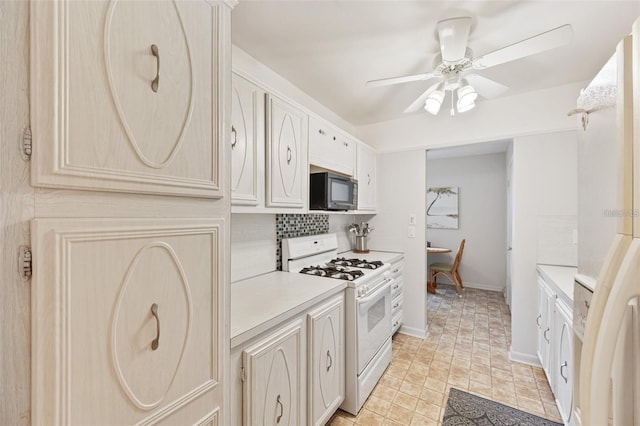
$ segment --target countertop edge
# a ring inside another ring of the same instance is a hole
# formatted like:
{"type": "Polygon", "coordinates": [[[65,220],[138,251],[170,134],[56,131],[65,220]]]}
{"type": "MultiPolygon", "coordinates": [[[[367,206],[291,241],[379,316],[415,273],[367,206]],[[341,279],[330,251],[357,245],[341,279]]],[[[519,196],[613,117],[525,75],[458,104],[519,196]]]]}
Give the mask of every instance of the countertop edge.
{"type": "Polygon", "coordinates": [[[573,289],[575,277],[577,274],[577,268],[570,266],[561,266],[555,265],[537,264],[536,269],[547,283],[553,287],[557,292],[560,298],[572,309],[573,307],[573,289]],[[567,273],[572,274],[572,278],[571,282],[567,283],[566,282],[561,284],[557,282],[557,279],[552,272],[556,268],[563,268],[567,273]],[[570,293],[567,293],[566,289],[570,289],[570,293]]]}

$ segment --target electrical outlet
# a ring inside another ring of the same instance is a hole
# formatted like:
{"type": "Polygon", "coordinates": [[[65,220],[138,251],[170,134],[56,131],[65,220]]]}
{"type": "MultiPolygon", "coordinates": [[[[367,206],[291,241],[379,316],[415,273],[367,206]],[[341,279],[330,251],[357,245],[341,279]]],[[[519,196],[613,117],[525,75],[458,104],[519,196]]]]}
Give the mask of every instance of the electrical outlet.
{"type": "Polygon", "coordinates": [[[409,225],[416,225],[417,218],[415,213],[411,213],[413,214],[409,214],[409,225]]]}
{"type": "Polygon", "coordinates": [[[416,236],[416,227],[414,226],[408,226],[408,238],[415,238],[416,236]]]}

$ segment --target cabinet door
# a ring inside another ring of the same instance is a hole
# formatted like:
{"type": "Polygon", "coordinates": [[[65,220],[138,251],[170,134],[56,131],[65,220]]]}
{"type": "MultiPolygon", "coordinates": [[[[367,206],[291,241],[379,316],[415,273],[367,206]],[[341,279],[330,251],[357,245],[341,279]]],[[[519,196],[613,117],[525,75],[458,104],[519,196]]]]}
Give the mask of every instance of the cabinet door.
{"type": "Polygon", "coordinates": [[[357,151],[357,169],[358,191],[358,210],[376,210],[376,153],[371,148],[359,143],[357,151]]]}
{"type": "Polygon", "coordinates": [[[341,173],[349,176],[353,176],[355,155],[355,142],[352,141],[333,126],[325,122],[313,117],[309,117],[309,163],[316,166],[341,173]]]}
{"type": "Polygon", "coordinates": [[[288,425],[295,426],[303,424],[304,387],[302,382],[305,351],[304,346],[303,320],[299,319],[276,331],[243,352],[243,362],[246,374],[243,392],[243,423],[248,426],[257,425],[288,425]]]}
{"type": "Polygon", "coordinates": [[[342,294],[308,314],[309,345],[308,360],[308,424],[315,425],[325,425],[343,400],[345,387],[344,374],[344,296],[342,294]]]}
{"type": "Polygon", "coordinates": [[[275,207],[293,207],[300,208],[304,207],[307,190],[307,146],[306,117],[304,113],[286,102],[268,94],[267,102],[267,205],[275,207]]]}
{"type": "Polygon", "coordinates": [[[558,404],[558,409],[565,424],[569,423],[571,417],[573,400],[572,396],[573,382],[573,357],[572,344],[573,336],[571,316],[568,309],[558,303],[556,311],[556,328],[558,333],[556,343],[557,346],[556,351],[557,357],[555,361],[556,392],[556,396],[558,404]]]}
{"type": "Polygon", "coordinates": [[[222,33],[223,4],[204,1],[185,2],[90,1],[85,2],[58,1],[54,2],[34,2],[31,6],[31,123],[34,142],[32,180],[34,186],[208,197],[222,197],[222,158],[218,141],[223,135],[218,113],[222,109],[220,96],[222,62],[218,59],[226,38],[222,33]]]}
{"type": "Polygon", "coordinates": [[[188,220],[138,219],[36,219],[32,227],[35,261],[32,301],[33,314],[33,424],[127,424],[165,421],[175,424],[193,424],[219,407],[224,395],[221,387],[224,323],[217,313],[225,312],[223,296],[223,221],[203,219],[188,220]]]}
{"type": "Polygon", "coordinates": [[[264,92],[256,86],[238,75],[234,74],[232,91],[231,178],[232,204],[239,205],[257,205],[264,201],[264,92]]]}

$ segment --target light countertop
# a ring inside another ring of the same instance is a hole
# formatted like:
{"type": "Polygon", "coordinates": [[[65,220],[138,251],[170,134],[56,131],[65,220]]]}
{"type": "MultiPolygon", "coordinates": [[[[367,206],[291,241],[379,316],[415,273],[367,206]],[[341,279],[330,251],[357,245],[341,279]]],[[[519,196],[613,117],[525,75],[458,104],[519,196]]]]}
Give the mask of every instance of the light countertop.
{"type": "Polygon", "coordinates": [[[574,280],[577,273],[577,267],[559,266],[537,264],[537,271],[542,275],[546,282],[555,287],[558,293],[558,296],[562,298],[569,306],[573,306],[573,298],[574,280]]]}
{"type": "Polygon", "coordinates": [[[345,281],[340,280],[288,272],[277,271],[236,282],[231,285],[231,348],[237,346],[262,333],[272,327],[310,308],[325,299],[344,290],[347,285],[345,281]]]}
{"type": "Polygon", "coordinates": [[[338,254],[340,257],[355,258],[363,259],[369,261],[381,261],[385,263],[392,263],[403,258],[404,254],[400,252],[376,251],[372,250],[368,253],[357,253],[352,250],[350,251],[346,251],[338,254]]]}

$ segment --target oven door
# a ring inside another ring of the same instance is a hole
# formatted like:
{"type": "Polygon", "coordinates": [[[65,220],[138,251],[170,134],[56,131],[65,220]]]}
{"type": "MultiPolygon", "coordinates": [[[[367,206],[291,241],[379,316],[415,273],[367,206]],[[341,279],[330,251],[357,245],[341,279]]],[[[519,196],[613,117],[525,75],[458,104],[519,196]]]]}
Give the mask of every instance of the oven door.
{"type": "Polygon", "coordinates": [[[372,291],[356,300],[356,309],[358,361],[358,375],[360,375],[367,365],[387,339],[391,336],[391,297],[390,280],[385,280],[382,284],[372,291]]]}

